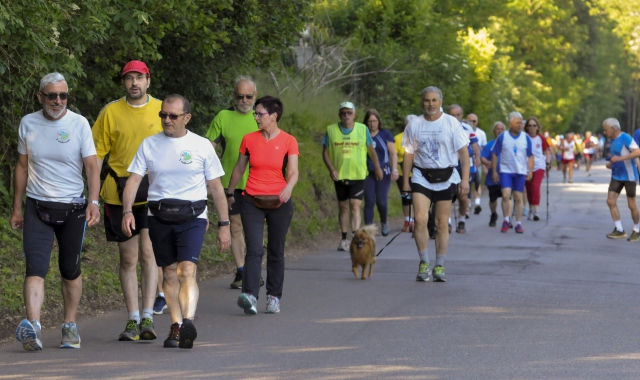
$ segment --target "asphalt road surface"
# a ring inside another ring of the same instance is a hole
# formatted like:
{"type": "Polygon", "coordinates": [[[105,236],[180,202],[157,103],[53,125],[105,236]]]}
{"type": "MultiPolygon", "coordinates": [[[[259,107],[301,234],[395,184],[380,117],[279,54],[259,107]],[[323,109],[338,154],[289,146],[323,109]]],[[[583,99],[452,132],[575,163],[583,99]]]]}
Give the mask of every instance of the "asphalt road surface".
{"type": "MultiPolygon", "coordinates": [[[[118,334],[125,328],[125,309],[79,322],[82,349],[58,349],[60,330],[45,334],[43,352],[25,352],[17,341],[0,347],[0,379],[47,378],[83,379],[104,378],[138,379],[155,378],[208,379],[640,379],[640,297],[640,243],[605,238],[614,227],[605,201],[610,172],[600,163],[589,177],[582,170],[575,173],[574,184],[562,184],[561,172],[552,169],[549,187],[549,220],[546,216],[546,182],[542,183],[542,221],[524,221],[525,234],[500,233],[499,227],[490,228],[487,194],[483,194],[483,212],[467,220],[467,235],[452,234],[446,263],[447,283],[417,283],[418,255],[409,233],[402,234],[379,256],[372,280],[363,281],[352,277],[349,254],[332,250],[314,252],[288,264],[280,314],[264,315],[265,295],[262,288],[258,315],[248,317],[236,306],[237,290],[228,289],[231,278],[220,278],[202,283],[196,322],[198,337],[192,350],[168,349],[161,347],[171,324],[168,314],[154,317],[159,339],[151,342],[117,342],[118,334]]],[[[623,193],[619,203],[625,229],[630,235],[632,223],[623,193]]],[[[377,237],[381,247],[400,230],[396,225],[388,237],[377,237]]],[[[433,263],[436,250],[431,240],[430,257],[433,263]]]]}

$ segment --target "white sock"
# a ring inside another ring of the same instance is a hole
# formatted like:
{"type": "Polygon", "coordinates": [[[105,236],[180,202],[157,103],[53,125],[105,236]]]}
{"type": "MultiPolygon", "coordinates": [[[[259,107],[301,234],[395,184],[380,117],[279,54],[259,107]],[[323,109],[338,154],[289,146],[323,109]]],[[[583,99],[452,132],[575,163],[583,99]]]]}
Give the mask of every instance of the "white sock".
{"type": "Polygon", "coordinates": [[[133,312],[129,312],[129,320],[135,320],[139,325],[140,321],[140,315],[139,310],[137,310],[133,312]]]}
{"type": "Polygon", "coordinates": [[[509,223],[510,222],[510,218],[509,217],[505,217],[504,220],[505,221],[509,223]]]}
{"type": "Polygon", "coordinates": [[[420,260],[426,263],[429,263],[428,254],[428,250],[423,250],[425,251],[419,252],[420,260]]]}
{"type": "Polygon", "coordinates": [[[616,229],[620,232],[623,232],[623,228],[622,224],[620,220],[616,221],[614,221],[616,229]]]}
{"type": "Polygon", "coordinates": [[[480,203],[481,199],[479,198],[475,198],[475,203],[476,205],[480,205],[480,203]]]}
{"type": "Polygon", "coordinates": [[[153,309],[148,309],[144,308],[142,318],[148,318],[152,320],[153,320],[153,309]]]}
{"type": "Polygon", "coordinates": [[[410,220],[410,222],[414,222],[414,218],[410,218],[409,222],[410,220]]]}
{"type": "Polygon", "coordinates": [[[411,218],[408,216],[406,216],[405,219],[405,221],[409,222],[411,218]]]}
{"type": "Polygon", "coordinates": [[[164,292],[159,292],[159,297],[165,298],[164,292]]]}
{"type": "Polygon", "coordinates": [[[448,223],[450,226],[451,222],[451,218],[448,219],[448,223]]]}
{"type": "Polygon", "coordinates": [[[522,222],[518,221],[516,222],[516,226],[521,225],[521,223],[522,222]]]}
{"type": "Polygon", "coordinates": [[[639,224],[635,224],[633,230],[634,231],[636,232],[640,232],[640,222],[639,224]]]}

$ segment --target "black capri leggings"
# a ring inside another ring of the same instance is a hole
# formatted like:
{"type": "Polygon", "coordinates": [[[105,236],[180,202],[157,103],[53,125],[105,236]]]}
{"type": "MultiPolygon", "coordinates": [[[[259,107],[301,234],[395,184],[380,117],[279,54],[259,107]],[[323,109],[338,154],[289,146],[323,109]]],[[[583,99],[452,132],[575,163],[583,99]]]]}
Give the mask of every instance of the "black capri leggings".
{"type": "Polygon", "coordinates": [[[33,276],[45,278],[49,268],[54,235],[57,240],[59,248],[59,257],[58,261],[61,278],[68,280],[74,280],[81,275],[80,260],[86,224],[86,209],[78,209],[70,211],[71,215],[64,224],[57,226],[50,225],[40,220],[36,213],[36,204],[34,199],[27,197],[24,218],[23,247],[26,263],[26,277],[33,276]]]}

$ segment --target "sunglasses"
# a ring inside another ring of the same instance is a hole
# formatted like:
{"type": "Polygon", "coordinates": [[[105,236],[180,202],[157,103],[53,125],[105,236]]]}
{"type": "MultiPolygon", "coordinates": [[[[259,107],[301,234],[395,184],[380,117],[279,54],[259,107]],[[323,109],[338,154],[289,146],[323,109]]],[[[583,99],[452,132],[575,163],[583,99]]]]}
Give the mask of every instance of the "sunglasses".
{"type": "Polygon", "coordinates": [[[46,96],[48,100],[53,101],[55,101],[58,97],[63,101],[68,99],[69,95],[67,92],[55,93],[52,92],[47,94],[48,93],[40,92],[45,96],[46,96]]]}
{"type": "Polygon", "coordinates": [[[159,112],[159,118],[160,116],[161,120],[165,120],[168,116],[171,120],[175,121],[180,117],[186,114],[184,113],[183,113],[179,115],[171,114],[163,112],[159,112]]]}
{"type": "Polygon", "coordinates": [[[340,113],[339,111],[339,116],[348,116],[353,115],[353,111],[341,111],[340,113]]]}
{"type": "Polygon", "coordinates": [[[237,95],[236,98],[238,100],[242,100],[246,98],[248,100],[252,100],[254,97],[254,95],[237,95]]]}

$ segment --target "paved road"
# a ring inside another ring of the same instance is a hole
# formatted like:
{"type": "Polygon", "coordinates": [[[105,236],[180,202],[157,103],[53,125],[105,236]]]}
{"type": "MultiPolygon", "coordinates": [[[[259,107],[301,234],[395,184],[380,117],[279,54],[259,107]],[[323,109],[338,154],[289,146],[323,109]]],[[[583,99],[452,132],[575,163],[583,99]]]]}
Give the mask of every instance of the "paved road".
{"type": "MultiPolygon", "coordinates": [[[[640,378],[639,296],[640,244],[604,238],[614,228],[605,203],[609,172],[600,165],[589,178],[581,171],[576,173],[574,185],[562,185],[560,172],[553,170],[550,186],[550,219],[546,220],[543,194],[543,221],[524,223],[525,235],[503,234],[488,225],[488,209],[468,220],[468,234],[452,236],[446,267],[449,283],[415,283],[418,261],[413,241],[407,233],[400,236],[380,256],[372,280],[356,280],[351,273],[348,254],[332,251],[319,251],[288,263],[281,314],[247,316],[234,304],[239,292],[228,289],[229,277],[202,283],[197,324],[199,335],[193,350],[163,349],[162,342],[170,324],[168,315],[157,316],[155,322],[162,338],[152,342],[119,342],[115,340],[124,327],[124,310],[79,322],[83,340],[81,350],[58,350],[59,331],[44,335],[45,350],[35,353],[25,352],[17,342],[0,347],[0,379],[45,378],[85,379],[89,378],[292,379],[636,379],[640,378]]],[[[630,232],[632,225],[624,197],[620,203],[626,231],[630,232]]],[[[393,234],[378,239],[382,246],[393,234]]],[[[260,310],[266,297],[261,293],[260,310]]],[[[432,260],[435,247],[430,246],[432,260]]]]}

